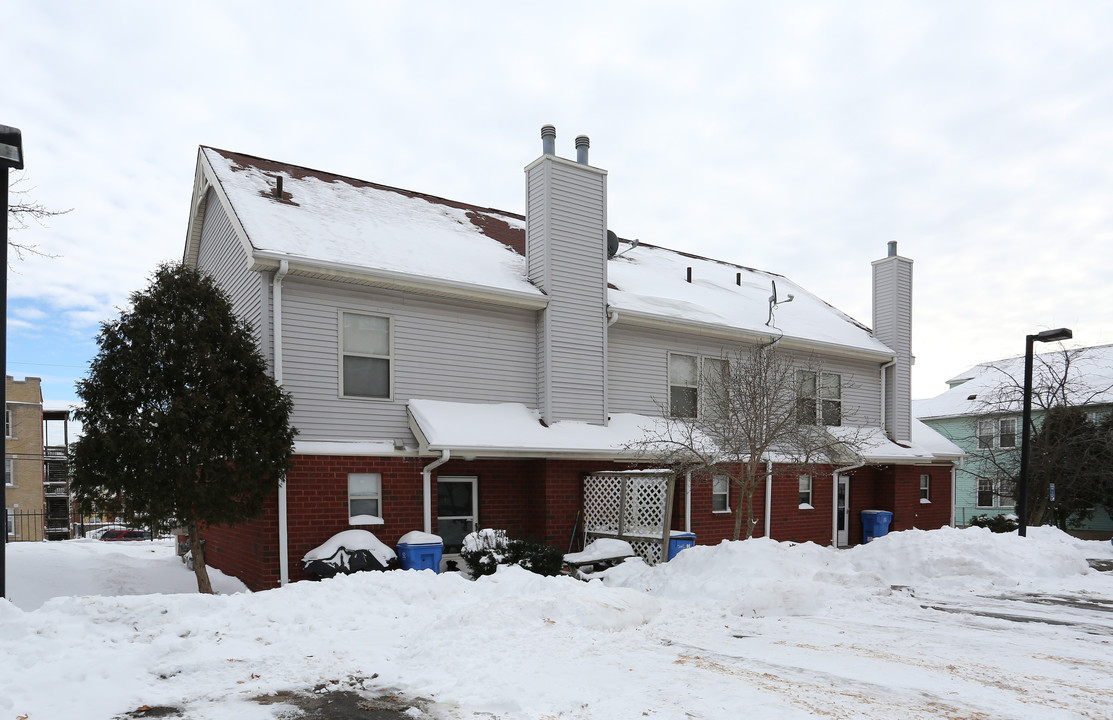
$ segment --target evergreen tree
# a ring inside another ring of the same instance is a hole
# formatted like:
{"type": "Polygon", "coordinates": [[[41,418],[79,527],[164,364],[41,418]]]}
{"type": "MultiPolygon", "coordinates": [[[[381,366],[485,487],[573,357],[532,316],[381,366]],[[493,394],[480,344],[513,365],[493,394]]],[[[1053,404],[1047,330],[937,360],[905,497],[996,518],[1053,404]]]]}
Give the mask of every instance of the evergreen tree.
{"type": "Polygon", "coordinates": [[[1095,507],[1102,504],[1102,487],[1107,481],[1109,469],[1105,455],[1107,448],[1103,442],[1099,427],[1090,421],[1082,409],[1068,406],[1056,406],[1048,409],[1042,417],[1042,421],[1032,435],[1028,484],[1029,511],[1028,522],[1034,525],[1049,522],[1065,530],[1068,526],[1068,519],[1083,520],[1092,516],[1095,507]],[[1051,484],[1055,484],[1055,499],[1051,499],[1051,484]]]}
{"type": "Polygon", "coordinates": [[[239,523],[261,514],[265,499],[274,492],[292,457],[294,430],[288,423],[293,401],[272,380],[249,326],[235,317],[229,301],[212,279],[189,267],[168,264],[159,267],[146,290],[131,294],[131,306],[115,320],[103,323],[98,338],[99,349],[86,379],[77,382],[77,393],[85,404],[74,413],[83,426],[83,435],[73,447],[73,494],[82,508],[120,513],[128,519],[160,528],[174,522],[187,527],[199,591],[212,593],[198,531],[202,525],[239,523]]]}

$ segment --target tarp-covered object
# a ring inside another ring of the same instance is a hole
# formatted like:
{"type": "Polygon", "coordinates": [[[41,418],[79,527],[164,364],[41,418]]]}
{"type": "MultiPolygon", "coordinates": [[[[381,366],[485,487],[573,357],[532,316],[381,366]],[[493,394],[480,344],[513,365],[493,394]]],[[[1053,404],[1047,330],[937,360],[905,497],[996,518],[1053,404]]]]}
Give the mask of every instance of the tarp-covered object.
{"type": "Polygon", "coordinates": [[[348,530],[335,535],[326,542],[308,553],[303,558],[304,568],[307,573],[319,578],[329,578],[341,573],[346,574],[367,570],[387,570],[397,565],[397,557],[394,551],[380,541],[371,533],[363,530],[348,530]]]}

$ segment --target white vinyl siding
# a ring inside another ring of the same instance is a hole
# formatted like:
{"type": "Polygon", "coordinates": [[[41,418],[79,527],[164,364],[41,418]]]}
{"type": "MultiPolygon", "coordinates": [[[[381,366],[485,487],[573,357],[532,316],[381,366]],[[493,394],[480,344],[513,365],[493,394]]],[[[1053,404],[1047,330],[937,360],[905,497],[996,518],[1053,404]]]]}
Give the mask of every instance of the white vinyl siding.
{"type": "MultiPolygon", "coordinates": [[[[707,358],[729,358],[737,352],[738,346],[699,336],[620,324],[610,327],[608,342],[608,399],[610,413],[620,412],[657,415],[669,406],[668,359],[670,353],[700,356],[707,358]]],[[[880,391],[878,365],[875,361],[829,356],[800,356],[800,364],[812,361],[821,363],[823,368],[841,376],[842,386],[842,425],[876,426],[880,421],[880,391]]]]}
{"type": "Polygon", "coordinates": [[[294,396],[295,405],[292,422],[299,431],[298,440],[391,441],[395,438],[412,438],[405,405],[411,397],[462,402],[516,402],[537,408],[535,312],[491,306],[288,276],[284,281],[284,388],[294,396]],[[361,398],[338,398],[339,376],[338,350],[340,346],[339,311],[392,318],[393,397],[388,401],[369,402],[361,398]]]}
{"type": "MultiPolygon", "coordinates": [[[[198,269],[212,278],[228,296],[236,316],[250,324],[257,341],[262,338],[267,310],[264,301],[267,294],[262,274],[250,270],[248,256],[214,191],[210,189],[206,202],[205,216],[198,253],[198,269]]],[[[266,353],[270,352],[270,345],[262,349],[266,353]]]]}
{"type": "Polygon", "coordinates": [[[538,395],[543,416],[549,420],[573,420],[602,424],[606,421],[606,315],[606,175],[595,169],[549,157],[528,169],[527,198],[532,212],[527,230],[527,266],[530,279],[551,298],[548,307],[538,315],[538,395]]]}

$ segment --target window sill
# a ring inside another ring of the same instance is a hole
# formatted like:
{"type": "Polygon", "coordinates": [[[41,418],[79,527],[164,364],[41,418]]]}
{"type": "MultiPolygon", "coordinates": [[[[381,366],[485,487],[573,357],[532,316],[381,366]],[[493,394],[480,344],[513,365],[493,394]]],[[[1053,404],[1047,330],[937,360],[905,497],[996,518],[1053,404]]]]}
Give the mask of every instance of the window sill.
{"type": "Polygon", "coordinates": [[[357,526],[362,525],[384,525],[385,521],[381,517],[369,515],[359,515],[349,517],[349,525],[357,526]]]}
{"type": "Polygon", "coordinates": [[[930,500],[921,498],[920,500],[920,504],[931,504],[931,502],[930,500]]]}
{"type": "Polygon", "coordinates": [[[712,513],[715,514],[732,514],[732,510],[728,509],[724,510],[713,510],[712,513]]]}
{"type": "Polygon", "coordinates": [[[803,503],[799,504],[799,509],[802,510],[814,510],[814,507],[810,504],[806,503],[803,503]]]}

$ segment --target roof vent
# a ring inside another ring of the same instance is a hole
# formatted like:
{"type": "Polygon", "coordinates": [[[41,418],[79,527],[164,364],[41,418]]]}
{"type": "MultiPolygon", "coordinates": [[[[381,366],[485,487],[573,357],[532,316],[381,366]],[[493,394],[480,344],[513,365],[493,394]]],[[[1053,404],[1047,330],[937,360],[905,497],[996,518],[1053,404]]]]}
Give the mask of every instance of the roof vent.
{"type": "Polygon", "coordinates": [[[588,152],[590,145],[589,137],[585,135],[576,136],[575,145],[577,152],[577,163],[587,165],[588,163],[588,152]]]}
{"type": "Polygon", "coordinates": [[[541,135],[543,142],[543,155],[555,155],[555,148],[556,130],[554,125],[544,125],[541,129],[541,135]]]}

